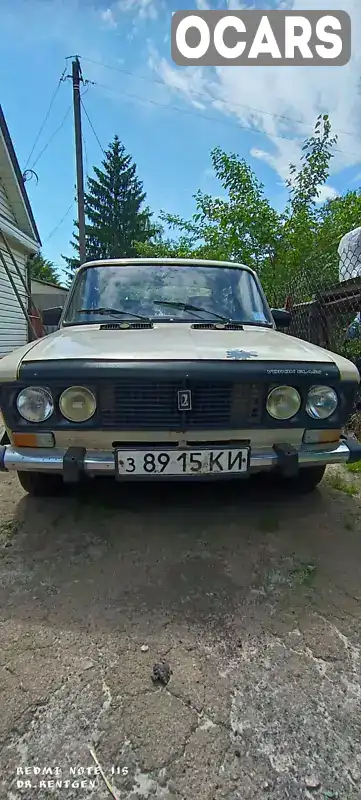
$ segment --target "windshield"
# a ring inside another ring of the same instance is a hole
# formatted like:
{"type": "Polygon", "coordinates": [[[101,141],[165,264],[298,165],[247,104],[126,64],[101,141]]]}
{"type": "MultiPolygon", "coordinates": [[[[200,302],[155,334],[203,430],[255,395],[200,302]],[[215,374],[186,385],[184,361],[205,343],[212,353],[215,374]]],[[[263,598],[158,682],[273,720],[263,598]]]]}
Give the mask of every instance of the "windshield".
{"type": "Polygon", "coordinates": [[[156,321],[208,321],[217,322],[218,317],[243,323],[272,325],[270,314],[252,274],[243,268],[219,267],[204,265],[173,265],[162,264],[150,265],[139,262],[139,264],[89,267],[79,274],[69,305],[65,311],[64,324],[78,324],[104,322],[108,317],[114,321],[119,311],[119,318],[135,321],[137,315],[156,321]]]}

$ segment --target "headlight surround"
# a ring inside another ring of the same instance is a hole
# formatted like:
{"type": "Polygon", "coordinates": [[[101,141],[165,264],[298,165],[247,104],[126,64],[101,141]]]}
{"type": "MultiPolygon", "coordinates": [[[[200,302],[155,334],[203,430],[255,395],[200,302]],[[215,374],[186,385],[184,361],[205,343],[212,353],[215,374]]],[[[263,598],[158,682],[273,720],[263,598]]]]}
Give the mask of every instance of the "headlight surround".
{"type": "Polygon", "coordinates": [[[274,388],[269,392],[266,405],[268,414],[275,419],[280,420],[288,420],[297,414],[301,406],[301,397],[298,391],[294,387],[288,386],[280,386],[274,388]]]}
{"type": "Polygon", "coordinates": [[[306,404],[306,412],[312,419],[321,420],[329,418],[335,411],[338,405],[338,396],[334,389],[328,386],[314,386],[309,391],[306,404]]]}
{"type": "Polygon", "coordinates": [[[46,421],[53,414],[54,408],[54,402],[50,391],[42,387],[34,386],[29,386],[20,391],[16,399],[16,406],[18,411],[22,418],[31,423],[40,423],[46,421]]]}
{"type": "Polygon", "coordinates": [[[62,414],[66,419],[72,422],[84,422],[90,419],[94,414],[96,410],[96,399],[92,391],[86,387],[78,386],[72,386],[63,391],[59,400],[59,407],[62,414]]]}

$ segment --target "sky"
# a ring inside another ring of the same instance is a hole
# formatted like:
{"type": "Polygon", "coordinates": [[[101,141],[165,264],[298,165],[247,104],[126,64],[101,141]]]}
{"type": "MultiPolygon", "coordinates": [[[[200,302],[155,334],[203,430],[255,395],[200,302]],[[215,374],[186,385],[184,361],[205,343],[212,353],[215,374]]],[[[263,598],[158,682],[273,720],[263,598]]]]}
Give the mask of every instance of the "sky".
{"type": "Polygon", "coordinates": [[[322,190],[320,201],[361,186],[361,48],[357,48],[356,30],[361,30],[361,0],[270,0],[266,2],[229,0],[153,0],[0,0],[2,42],[0,54],[0,99],[22,171],[32,169],[38,178],[28,172],[27,189],[43,244],[42,251],[61,271],[65,266],[61,255],[73,255],[71,241],[75,211],[75,157],[72,107],[71,56],[79,55],[85,84],[82,88],[84,159],[86,173],[91,175],[93,166],[100,166],[103,151],[116,133],[136,163],[139,178],[143,181],[148,203],[156,217],[160,209],[189,218],[195,209],[194,194],[198,189],[220,197],[224,191],[211,170],[210,152],[216,145],[247,160],[265,187],[265,192],[277,209],[283,209],[287,195],[285,185],[290,162],[298,164],[303,140],[311,135],[318,113],[328,113],[338,140],[328,183],[322,190]],[[344,67],[179,67],[172,61],[170,49],[171,14],[178,9],[253,9],[272,8],[344,10],[350,13],[353,31],[352,60],[344,67]]]}

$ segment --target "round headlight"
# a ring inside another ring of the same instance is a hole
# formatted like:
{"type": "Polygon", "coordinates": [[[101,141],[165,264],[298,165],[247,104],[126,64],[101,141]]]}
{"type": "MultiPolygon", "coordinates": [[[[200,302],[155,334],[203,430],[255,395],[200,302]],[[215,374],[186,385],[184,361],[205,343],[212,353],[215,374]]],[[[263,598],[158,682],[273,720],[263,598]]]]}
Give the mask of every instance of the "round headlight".
{"type": "Polygon", "coordinates": [[[267,400],[267,412],[274,418],[280,420],[286,420],[291,418],[299,411],[301,404],[301,398],[299,393],[295,388],[288,386],[279,386],[270,391],[267,400]]]}
{"type": "Polygon", "coordinates": [[[96,408],[96,400],[94,394],[87,388],[79,386],[74,386],[65,390],[60,397],[59,404],[60,410],[65,418],[72,422],[83,422],[88,420],[94,415],[96,408]]]}
{"type": "Polygon", "coordinates": [[[329,418],[336,410],[338,403],[338,398],[336,392],[331,387],[325,386],[315,386],[309,391],[306,406],[306,410],[309,416],[317,420],[329,418]]]}
{"type": "Polygon", "coordinates": [[[52,396],[49,390],[35,386],[31,386],[22,390],[17,396],[16,405],[19,413],[26,421],[34,423],[39,423],[48,419],[52,414],[54,410],[54,405],[52,396]]]}

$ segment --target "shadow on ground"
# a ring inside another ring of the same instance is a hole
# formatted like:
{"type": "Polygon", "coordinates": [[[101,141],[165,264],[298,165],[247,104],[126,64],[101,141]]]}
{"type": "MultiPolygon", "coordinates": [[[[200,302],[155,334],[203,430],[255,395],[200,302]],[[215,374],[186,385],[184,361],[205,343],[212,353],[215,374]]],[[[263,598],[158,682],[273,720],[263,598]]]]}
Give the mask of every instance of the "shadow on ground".
{"type": "MultiPolygon", "coordinates": [[[[286,495],[262,477],[243,483],[208,484],[135,484],[124,486],[103,480],[57,499],[45,501],[23,497],[14,479],[6,475],[1,485],[4,513],[1,537],[0,583],[3,696],[6,710],[0,724],[4,744],[3,763],[9,786],[18,759],[51,759],[68,768],[70,756],[87,765],[92,742],[105,764],[126,763],[130,774],[114,778],[121,799],[147,797],[205,800],[268,798],[332,797],[331,792],[339,792],[339,800],[360,798],[361,757],[359,668],[361,580],[360,508],[358,499],[330,490],[325,483],[311,496],[286,495]],[[152,664],[163,657],[170,661],[173,672],[168,688],[161,690],[151,684],[152,664]]],[[[19,790],[11,783],[11,800],[34,797],[34,788],[19,790]]],[[[85,796],[100,800],[110,795],[99,784],[93,795],[89,786],[85,796]]],[[[79,788],[70,787],[64,797],[79,797],[79,788]]]]}

